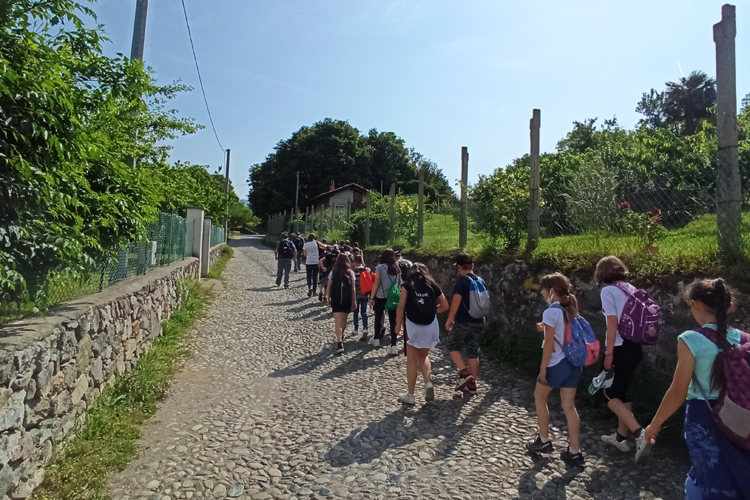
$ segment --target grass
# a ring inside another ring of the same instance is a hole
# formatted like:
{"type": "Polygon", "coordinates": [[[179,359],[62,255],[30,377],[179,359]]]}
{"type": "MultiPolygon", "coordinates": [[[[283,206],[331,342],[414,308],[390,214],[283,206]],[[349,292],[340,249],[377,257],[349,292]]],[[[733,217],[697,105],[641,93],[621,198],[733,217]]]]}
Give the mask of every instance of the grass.
{"type": "Polygon", "coordinates": [[[111,472],[123,469],[136,455],[137,450],[135,441],[142,435],[138,426],[155,413],[157,402],[165,398],[174,374],[189,353],[184,341],[188,327],[200,316],[208,298],[196,281],[182,281],[179,287],[182,304],[181,308],[173,312],[169,320],[164,324],[162,336],[155,340],[147,354],[142,356],[134,370],[118,377],[113,386],[106,388],[88,411],[83,428],[62,450],[57,450],[47,471],[43,485],[32,495],[35,500],[96,500],[108,498],[106,491],[106,477],[111,472]]]}
{"type": "Polygon", "coordinates": [[[233,256],[233,248],[228,245],[224,245],[221,250],[219,258],[214,264],[209,271],[208,277],[212,279],[221,279],[223,273],[229,261],[233,256]]]}

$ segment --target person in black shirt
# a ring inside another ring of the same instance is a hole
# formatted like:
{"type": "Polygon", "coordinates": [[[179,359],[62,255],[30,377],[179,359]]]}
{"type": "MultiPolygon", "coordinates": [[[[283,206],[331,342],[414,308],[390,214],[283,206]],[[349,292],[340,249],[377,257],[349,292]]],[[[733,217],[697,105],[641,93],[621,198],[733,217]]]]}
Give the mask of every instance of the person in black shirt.
{"type": "Polygon", "coordinates": [[[278,262],[277,267],[277,273],[276,286],[280,286],[282,281],[282,273],[284,277],[284,288],[289,288],[289,275],[293,260],[296,261],[297,255],[297,251],[294,245],[287,235],[281,235],[281,241],[279,242],[275,251],[275,257],[278,262]]]}
{"type": "Polygon", "coordinates": [[[297,251],[297,255],[294,261],[294,272],[297,272],[301,269],[302,265],[303,252],[304,248],[305,240],[302,236],[301,233],[297,233],[292,241],[297,251]]]}

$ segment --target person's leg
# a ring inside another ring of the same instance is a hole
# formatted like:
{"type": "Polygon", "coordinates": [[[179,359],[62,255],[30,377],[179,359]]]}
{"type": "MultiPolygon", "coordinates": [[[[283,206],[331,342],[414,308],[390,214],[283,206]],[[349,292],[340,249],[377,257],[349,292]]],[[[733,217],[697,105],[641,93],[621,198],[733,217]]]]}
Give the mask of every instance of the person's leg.
{"type": "Polygon", "coordinates": [[[290,275],[292,264],[292,259],[285,259],[284,270],[284,284],[285,288],[288,288],[290,275]]]}
{"type": "Polygon", "coordinates": [[[575,398],[576,388],[561,388],[560,392],[562,407],[566,417],[568,428],[570,444],[570,449],[576,451],[580,451],[580,443],[579,439],[580,433],[580,419],[575,406],[575,398]]]}
{"type": "Polygon", "coordinates": [[[474,378],[476,380],[478,376],[479,363],[479,359],[477,358],[469,358],[468,360],[468,364],[469,372],[474,378]]]}
{"type": "Polygon", "coordinates": [[[407,373],[407,390],[410,395],[414,395],[416,383],[418,367],[418,349],[408,346],[407,349],[407,365],[406,369],[407,373]]]}
{"type": "Polygon", "coordinates": [[[375,324],[374,328],[375,332],[374,337],[375,339],[379,339],[383,337],[384,314],[385,308],[384,310],[385,301],[384,299],[376,298],[374,302],[374,308],[375,316],[374,320],[375,324]]]}
{"type": "Polygon", "coordinates": [[[388,310],[389,323],[391,334],[391,346],[396,346],[397,344],[398,333],[396,330],[396,310],[388,310]]]}
{"type": "Polygon", "coordinates": [[[353,317],[354,331],[358,333],[359,327],[359,301],[357,301],[356,304],[356,308],[354,312],[353,317]]]}
{"type": "Polygon", "coordinates": [[[466,367],[462,355],[460,351],[450,351],[450,355],[456,366],[459,371],[463,371],[466,367]]]}
{"type": "Polygon", "coordinates": [[[618,418],[618,433],[622,436],[627,436],[628,431],[634,432],[641,428],[641,427],[631,411],[631,403],[625,403],[618,398],[613,398],[607,404],[608,408],[616,414],[618,418]]]}
{"type": "Polygon", "coordinates": [[[537,415],[537,420],[539,431],[539,435],[545,440],[549,439],[549,420],[548,397],[552,390],[552,388],[537,381],[536,387],[534,392],[535,404],[537,415]]]}
{"type": "Polygon", "coordinates": [[[418,368],[422,374],[424,382],[427,383],[431,382],[431,361],[428,354],[430,350],[425,349],[426,352],[421,364],[418,368]]]}
{"type": "Polygon", "coordinates": [[[364,299],[360,299],[359,304],[359,309],[358,313],[361,314],[362,322],[363,327],[364,331],[368,331],[368,318],[367,314],[368,300],[369,299],[365,298],[364,299]]]}
{"type": "Polygon", "coordinates": [[[341,312],[333,313],[334,317],[336,342],[343,342],[343,332],[345,328],[347,320],[347,313],[341,312]]]}
{"type": "Polygon", "coordinates": [[[283,267],[282,258],[277,259],[277,269],[276,286],[280,286],[282,281],[283,267]]]}
{"type": "Polygon", "coordinates": [[[306,265],[306,281],[308,290],[308,294],[312,286],[312,282],[311,269],[309,265],[306,265]]]}

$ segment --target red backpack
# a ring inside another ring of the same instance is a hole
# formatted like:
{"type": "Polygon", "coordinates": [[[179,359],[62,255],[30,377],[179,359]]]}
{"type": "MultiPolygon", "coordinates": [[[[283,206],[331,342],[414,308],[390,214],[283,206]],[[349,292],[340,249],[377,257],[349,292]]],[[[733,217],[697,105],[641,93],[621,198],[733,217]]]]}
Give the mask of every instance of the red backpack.
{"type": "MultiPolygon", "coordinates": [[[[744,449],[750,450],[750,335],[740,331],[740,343],[736,346],[719,346],[716,337],[716,331],[710,327],[701,328],[698,332],[705,336],[719,347],[724,349],[723,363],[726,380],[726,386],[720,393],[718,400],[712,409],[712,417],[717,428],[733,442],[744,449]]],[[[693,380],[702,396],[706,398],[703,388],[693,373],[693,380]]]]}
{"type": "Polygon", "coordinates": [[[374,282],[374,276],[367,267],[365,270],[361,272],[359,276],[360,286],[360,294],[366,294],[372,291],[372,289],[374,282]]]}

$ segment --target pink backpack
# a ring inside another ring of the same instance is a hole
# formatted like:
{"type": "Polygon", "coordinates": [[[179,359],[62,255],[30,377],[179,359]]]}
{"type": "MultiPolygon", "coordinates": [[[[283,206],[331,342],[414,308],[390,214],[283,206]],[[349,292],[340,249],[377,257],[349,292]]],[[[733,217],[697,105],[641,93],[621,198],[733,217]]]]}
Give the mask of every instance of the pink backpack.
{"type": "Polygon", "coordinates": [[[653,301],[645,290],[639,289],[631,293],[628,288],[617,282],[615,286],[628,295],[628,299],[623,309],[621,318],[618,327],[618,332],[622,338],[641,345],[653,345],[658,342],[661,324],[661,307],[653,301]]]}
{"type": "MultiPolygon", "coordinates": [[[[716,344],[719,349],[724,349],[724,371],[726,379],[726,387],[722,390],[716,403],[712,409],[712,417],[718,429],[737,445],[750,451],[750,335],[740,332],[740,342],[739,346],[733,346],[726,341],[724,346],[718,346],[715,329],[704,327],[697,331],[716,344]]],[[[701,385],[693,375],[694,381],[705,400],[706,396],[701,385]]]]}

